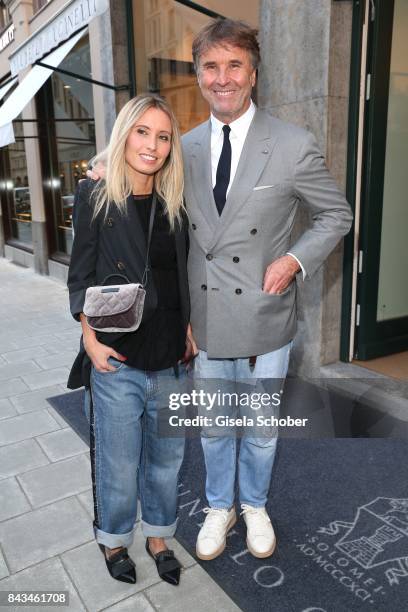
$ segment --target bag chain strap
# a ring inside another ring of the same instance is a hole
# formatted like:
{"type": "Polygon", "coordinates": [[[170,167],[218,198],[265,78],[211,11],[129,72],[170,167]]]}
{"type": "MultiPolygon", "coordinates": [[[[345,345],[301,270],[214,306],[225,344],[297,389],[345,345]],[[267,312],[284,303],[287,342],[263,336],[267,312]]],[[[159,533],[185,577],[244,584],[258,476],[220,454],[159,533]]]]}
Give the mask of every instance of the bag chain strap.
{"type": "MultiPolygon", "coordinates": [[[[146,260],[145,268],[143,273],[141,285],[145,288],[148,273],[151,269],[149,265],[149,256],[150,246],[153,228],[156,208],[157,200],[156,192],[153,196],[149,222],[148,235],[147,245],[146,260]]],[[[112,277],[118,277],[126,280],[129,285],[130,283],[129,279],[123,274],[118,274],[114,273],[109,275],[105,277],[102,283],[103,286],[107,280],[112,277]]]]}

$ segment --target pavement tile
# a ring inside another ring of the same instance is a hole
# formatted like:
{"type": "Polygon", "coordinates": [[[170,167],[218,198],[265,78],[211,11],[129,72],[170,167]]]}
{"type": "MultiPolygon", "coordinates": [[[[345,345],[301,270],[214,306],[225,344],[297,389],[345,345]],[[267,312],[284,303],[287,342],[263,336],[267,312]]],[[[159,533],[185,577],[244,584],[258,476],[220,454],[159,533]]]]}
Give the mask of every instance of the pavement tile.
{"type": "Polygon", "coordinates": [[[3,420],[0,429],[0,446],[10,444],[46,433],[60,429],[60,427],[57,423],[46,410],[41,410],[3,420]]]}
{"type": "Polygon", "coordinates": [[[0,479],[7,478],[50,463],[47,458],[35,440],[30,439],[5,446],[0,447],[0,479]]]}
{"type": "MultiPolygon", "coordinates": [[[[19,349],[29,348],[34,347],[45,345],[51,343],[55,340],[55,336],[51,334],[45,334],[41,333],[41,334],[33,336],[21,335],[23,336],[14,336],[13,339],[14,348],[19,349]]],[[[2,353],[7,351],[2,348],[2,353]]],[[[0,346],[2,346],[1,339],[0,341],[0,346]]]]}
{"type": "Polygon", "coordinates": [[[72,366],[73,363],[77,355],[77,352],[71,351],[65,351],[57,354],[44,356],[35,357],[36,362],[42,369],[47,370],[57,367],[62,366],[72,366]]]}
{"type": "Polygon", "coordinates": [[[0,402],[0,420],[6,418],[13,416],[14,416],[18,413],[17,412],[11,403],[9,399],[1,399],[0,402]]]}
{"type": "Polygon", "coordinates": [[[48,354],[56,354],[70,350],[78,352],[80,345],[79,338],[69,341],[65,341],[55,338],[53,341],[47,344],[47,348],[48,354]]]}
{"type": "Polygon", "coordinates": [[[0,521],[6,520],[10,518],[24,513],[30,510],[30,505],[15,478],[11,478],[0,481],[0,497],[1,501],[0,508],[0,521]]]}
{"type": "MultiPolygon", "coordinates": [[[[12,334],[6,338],[0,338],[0,351],[2,354],[11,351],[17,350],[19,347],[13,340],[12,334]]],[[[1,315],[0,313],[0,317],[1,319],[1,315]]]]}
{"type": "Polygon", "coordinates": [[[0,541],[11,572],[14,573],[80,545],[93,539],[92,524],[86,512],[80,504],[78,500],[72,497],[0,523],[0,541]]]}
{"type": "Polygon", "coordinates": [[[75,457],[54,463],[49,464],[26,473],[18,477],[19,482],[30,502],[35,508],[77,494],[86,490],[92,485],[90,464],[85,457],[80,455],[75,457]]]}
{"type": "Polygon", "coordinates": [[[82,329],[80,324],[78,324],[71,329],[73,330],[57,332],[54,335],[59,339],[64,341],[66,340],[68,341],[75,340],[79,341],[79,339],[81,335],[81,331],[82,329]]]}
{"type": "Polygon", "coordinates": [[[69,606],[54,606],[50,605],[44,606],[8,606],[3,612],[85,612],[85,608],[81,602],[75,589],[61,562],[57,557],[43,562],[36,565],[0,581],[0,590],[27,591],[69,591],[69,606]]]}
{"type": "Polygon", "coordinates": [[[37,437],[38,442],[45,453],[52,462],[57,461],[89,451],[88,447],[76,433],[70,427],[37,437]]]}
{"type": "Polygon", "coordinates": [[[153,606],[160,610],[162,609],[168,612],[180,612],[180,610],[194,610],[194,612],[208,612],[208,610],[215,610],[225,612],[240,612],[240,609],[210,577],[198,564],[182,572],[179,586],[176,588],[162,581],[158,584],[150,588],[146,589],[146,594],[153,606]]]}
{"type": "Polygon", "coordinates": [[[84,507],[91,518],[93,521],[94,515],[94,509],[93,494],[92,489],[89,489],[89,490],[85,492],[78,495],[76,496],[79,498],[80,502],[84,507]]]}
{"type": "Polygon", "coordinates": [[[34,350],[30,348],[21,349],[5,353],[3,353],[2,357],[6,362],[11,364],[16,363],[20,363],[33,360],[35,355],[35,358],[49,354],[44,346],[39,346],[34,350]]]}
{"type": "Polygon", "coordinates": [[[75,320],[73,319],[62,319],[58,321],[54,321],[47,325],[43,325],[38,322],[36,326],[34,323],[34,329],[40,330],[44,333],[58,333],[71,332],[76,330],[75,324],[75,320]]]}
{"type": "MultiPolygon", "coordinates": [[[[153,608],[144,595],[140,593],[123,600],[116,604],[105,609],[105,611],[114,612],[155,612],[155,608],[153,608]]],[[[180,605],[180,610],[184,609],[180,605]]]]}
{"type": "MultiPolygon", "coordinates": [[[[9,572],[7,567],[6,562],[2,553],[0,549],[0,581],[5,577],[9,576],[9,572]]],[[[2,583],[0,582],[0,589],[2,589],[2,583]]]]}
{"type": "Polygon", "coordinates": [[[30,391],[26,393],[12,397],[11,400],[12,403],[20,414],[41,409],[49,408],[50,405],[47,401],[48,398],[62,394],[58,385],[53,385],[51,386],[44,387],[35,391],[30,391]]]}
{"type": "Polygon", "coordinates": [[[34,374],[30,374],[26,376],[22,376],[23,381],[33,390],[52,385],[58,383],[62,383],[68,379],[69,372],[70,368],[62,367],[46,371],[39,371],[34,374]]]}
{"type": "Polygon", "coordinates": [[[3,381],[0,386],[0,399],[9,397],[29,390],[29,388],[20,378],[16,378],[11,380],[3,381]]]}
{"type": "Polygon", "coordinates": [[[39,366],[33,361],[29,361],[24,363],[14,364],[7,364],[0,367],[0,381],[3,381],[22,376],[22,375],[35,373],[36,372],[41,371],[39,366]]]}
{"type": "Polygon", "coordinates": [[[144,540],[139,529],[136,535],[134,544],[129,548],[129,553],[136,563],[137,582],[134,586],[111,579],[109,575],[102,555],[96,543],[92,542],[62,554],[62,560],[77,588],[81,598],[90,612],[95,612],[112,605],[123,599],[140,591],[160,581],[154,562],[147,554],[144,549],[144,540]]]}

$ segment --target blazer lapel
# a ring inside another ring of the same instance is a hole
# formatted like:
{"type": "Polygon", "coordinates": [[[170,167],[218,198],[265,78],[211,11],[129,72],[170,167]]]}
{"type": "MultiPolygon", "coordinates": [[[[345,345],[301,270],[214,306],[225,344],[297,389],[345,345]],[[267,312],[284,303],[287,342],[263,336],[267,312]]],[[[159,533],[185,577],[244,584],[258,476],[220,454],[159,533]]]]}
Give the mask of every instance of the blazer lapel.
{"type": "Polygon", "coordinates": [[[213,227],[219,225],[220,221],[219,215],[214,200],[212,185],[211,154],[211,124],[210,120],[203,126],[201,133],[191,147],[191,158],[190,162],[191,166],[191,173],[194,189],[194,195],[201,211],[208,224],[213,227]]]}
{"type": "Polygon", "coordinates": [[[245,203],[252,192],[272,153],[277,141],[277,137],[270,133],[270,122],[264,111],[257,110],[248,132],[240,158],[235,176],[227,197],[226,203],[220,219],[220,223],[217,231],[214,236],[213,245],[217,242],[223,232],[237,212],[245,203]]]}

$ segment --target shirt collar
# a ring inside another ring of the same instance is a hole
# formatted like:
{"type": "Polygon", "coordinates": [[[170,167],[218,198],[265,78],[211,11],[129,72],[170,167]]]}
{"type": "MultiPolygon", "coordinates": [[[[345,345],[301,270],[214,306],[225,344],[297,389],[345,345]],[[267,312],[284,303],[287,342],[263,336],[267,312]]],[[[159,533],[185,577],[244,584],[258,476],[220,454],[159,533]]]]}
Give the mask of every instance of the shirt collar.
{"type": "MultiPolygon", "coordinates": [[[[229,124],[231,129],[231,135],[232,135],[240,139],[245,140],[247,134],[251,123],[256,111],[256,106],[252,100],[251,101],[250,105],[246,112],[237,119],[229,124]]],[[[210,118],[212,135],[216,137],[220,136],[222,129],[225,124],[218,119],[212,114],[211,114],[210,118]]]]}

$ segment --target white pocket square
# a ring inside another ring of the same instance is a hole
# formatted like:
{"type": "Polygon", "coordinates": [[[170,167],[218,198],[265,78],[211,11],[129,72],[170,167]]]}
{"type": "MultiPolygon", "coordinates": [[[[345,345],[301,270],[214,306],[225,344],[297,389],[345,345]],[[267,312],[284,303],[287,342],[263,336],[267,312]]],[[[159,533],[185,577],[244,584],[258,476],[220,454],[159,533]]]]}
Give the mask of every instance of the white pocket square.
{"type": "Polygon", "coordinates": [[[253,188],[254,191],[259,190],[261,190],[269,188],[275,187],[275,184],[271,185],[263,185],[257,186],[253,188]]]}

